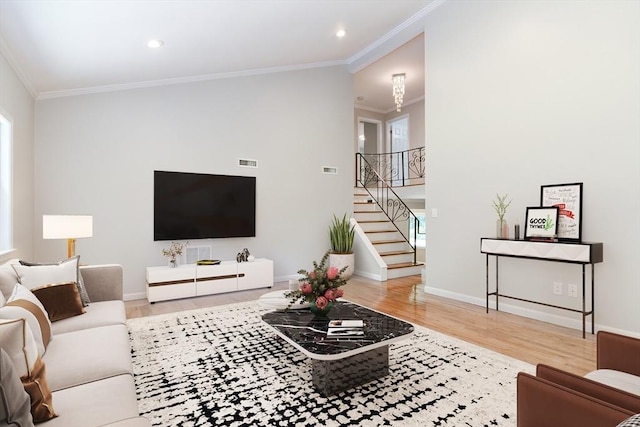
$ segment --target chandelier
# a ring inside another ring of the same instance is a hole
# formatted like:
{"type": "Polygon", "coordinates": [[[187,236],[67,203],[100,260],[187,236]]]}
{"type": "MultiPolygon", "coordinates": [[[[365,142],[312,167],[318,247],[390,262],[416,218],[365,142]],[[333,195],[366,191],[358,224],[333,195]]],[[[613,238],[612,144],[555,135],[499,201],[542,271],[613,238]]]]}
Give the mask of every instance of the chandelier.
{"type": "Polygon", "coordinates": [[[396,105],[396,111],[400,112],[403,101],[403,97],[405,92],[405,74],[404,73],[400,74],[392,74],[393,90],[393,94],[396,105]]]}

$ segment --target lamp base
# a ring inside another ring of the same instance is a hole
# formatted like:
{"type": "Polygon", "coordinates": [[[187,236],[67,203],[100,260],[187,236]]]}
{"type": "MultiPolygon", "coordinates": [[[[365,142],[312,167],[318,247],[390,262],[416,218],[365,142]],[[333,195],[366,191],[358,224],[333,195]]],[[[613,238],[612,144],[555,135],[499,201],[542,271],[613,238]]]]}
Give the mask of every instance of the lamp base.
{"type": "Polygon", "coordinates": [[[67,242],[67,250],[68,258],[71,258],[75,256],[75,239],[68,239],[67,242]]]}

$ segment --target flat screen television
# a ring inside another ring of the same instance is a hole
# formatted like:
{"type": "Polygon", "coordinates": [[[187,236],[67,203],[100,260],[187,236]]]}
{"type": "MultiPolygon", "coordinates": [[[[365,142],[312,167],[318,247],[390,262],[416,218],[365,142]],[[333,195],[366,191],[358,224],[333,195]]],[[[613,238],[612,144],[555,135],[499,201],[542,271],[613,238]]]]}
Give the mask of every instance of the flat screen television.
{"type": "Polygon", "coordinates": [[[255,237],[255,211],[256,177],[160,171],[154,171],[154,241],[241,237],[255,237]]]}

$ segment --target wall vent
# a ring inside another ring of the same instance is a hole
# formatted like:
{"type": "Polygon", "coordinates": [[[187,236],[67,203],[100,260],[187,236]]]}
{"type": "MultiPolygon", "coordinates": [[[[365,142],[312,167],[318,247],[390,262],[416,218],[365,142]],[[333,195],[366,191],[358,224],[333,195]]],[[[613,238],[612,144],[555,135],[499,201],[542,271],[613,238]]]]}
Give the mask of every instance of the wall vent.
{"type": "Polygon", "coordinates": [[[323,166],[322,171],[325,174],[330,174],[337,175],[338,173],[338,169],[337,167],[327,166],[323,166]]]}
{"type": "Polygon", "coordinates": [[[185,260],[186,264],[195,264],[197,261],[211,259],[211,246],[187,246],[185,253],[185,260]]]}
{"type": "Polygon", "coordinates": [[[257,168],[258,166],[258,162],[257,160],[249,159],[238,159],[238,166],[245,167],[257,168]]]}

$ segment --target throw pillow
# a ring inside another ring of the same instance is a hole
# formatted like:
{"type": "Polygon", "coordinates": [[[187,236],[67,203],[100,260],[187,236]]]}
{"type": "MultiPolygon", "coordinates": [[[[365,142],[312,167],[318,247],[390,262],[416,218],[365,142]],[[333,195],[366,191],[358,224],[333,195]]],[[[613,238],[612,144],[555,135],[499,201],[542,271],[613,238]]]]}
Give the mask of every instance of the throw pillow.
{"type": "Polygon", "coordinates": [[[38,299],[27,289],[21,285],[17,283],[13,294],[4,307],[0,308],[0,319],[16,319],[21,318],[26,320],[29,324],[36,342],[39,355],[44,355],[47,346],[51,338],[51,324],[46,311],[38,299]]]}
{"type": "Polygon", "coordinates": [[[18,275],[20,282],[28,288],[39,286],[51,283],[68,282],[72,281],[76,282],[82,301],[84,307],[88,306],[90,302],[79,267],[79,255],[56,263],[37,263],[20,260],[19,265],[25,267],[39,267],[34,270],[28,271],[20,267],[14,269],[18,275]],[[71,269],[75,265],[75,274],[71,269]],[[24,283],[21,275],[21,272],[24,276],[24,283]]]}
{"type": "Polygon", "coordinates": [[[33,427],[33,422],[30,410],[30,397],[26,392],[14,367],[12,361],[4,349],[0,348],[0,422],[3,421],[10,425],[29,427],[33,427]]]}
{"type": "Polygon", "coordinates": [[[78,289],[75,282],[47,285],[31,289],[31,291],[43,305],[48,315],[51,322],[71,317],[85,313],[78,289]]]}
{"type": "Polygon", "coordinates": [[[11,264],[19,264],[19,259],[12,259],[0,265],[0,292],[4,295],[5,299],[8,299],[13,291],[15,285],[18,281],[16,273],[11,264]]]}
{"type": "Polygon", "coordinates": [[[52,406],[52,394],[47,383],[45,365],[37,351],[34,336],[28,323],[24,318],[0,321],[0,347],[4,350],[11,360],[15,370],[20,379],[25,390],[29,396],[31,404],[30,412],[35,423],[46,421],[57,416],[52,406]]]}
{"type": "Polygon", "coordinates": [[[637,414],[632,416],[616,426],[617,427],[640,427],[640,414],[637,414]]]}
{"type": "Polygon", "coordinates": [[[0,293],[0,307],[4,306],[6,302],[6,300],[3,294],[2,293],[1,291],[0,293]]]}

